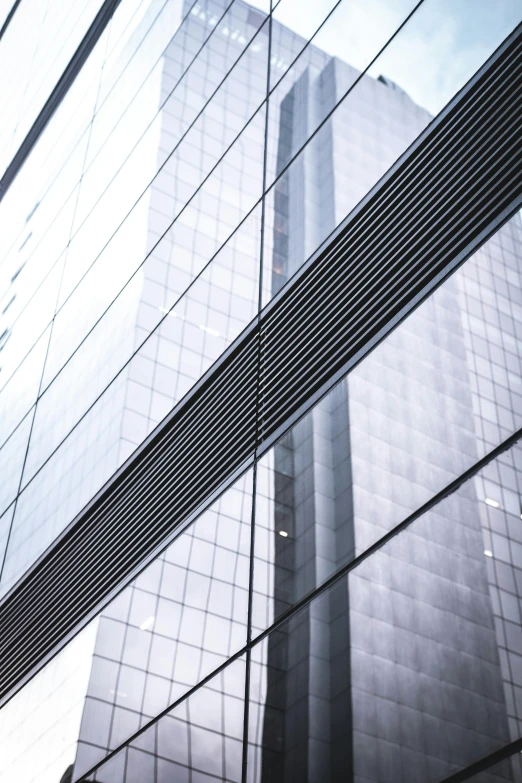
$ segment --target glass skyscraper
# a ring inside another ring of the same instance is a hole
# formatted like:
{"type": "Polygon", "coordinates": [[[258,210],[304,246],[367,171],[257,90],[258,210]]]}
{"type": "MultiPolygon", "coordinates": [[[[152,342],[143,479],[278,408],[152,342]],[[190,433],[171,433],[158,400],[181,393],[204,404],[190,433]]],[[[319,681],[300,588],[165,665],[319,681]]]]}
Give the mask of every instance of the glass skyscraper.
{"type": "MultiPolygon", "coordinates": [[[[488,144],[472,138],[471,118],[457,131],[456,111],[522,38],[519,0],[420,0],[252,0],[101,0],[68,4],[22,0],[0,15],[0,63],[19,74],[1,88],[5,109],[0,160],[0,611],[0,669],[0,783],[153,782],[301,783],[522,782],[522,217],[519,189],[497,215],[483,222],[477,208],[465,222],[476,227],[472,246],[455,229],[440,272],[429,175],[418,173],[415,193],[399,190],[419,149],[427,151],[451,180],[450,154],[436,136],[445,122],[453,145],[476,145],[486,166],[488,144]],[[275,339],[263,325],[277,312],[280,346],[304,329],[304,348],[270,365],[275,339]],[[326,284],[298,285],[323,264],[325,281],[339,279],[344,264],[349,269],[342,292],[326,302],[326,284]],[[254,350],[239,364],[246,380],[211,389],[255,334],[254,350]],[[331,309],[333,333],[303,325],[297,302],[308,302],[312,325],[331,309]],[[369,247],[364,274],[351,258],[350,232],[369,247]],[[178,478],[163,479],[159,469],[138,472],[148,455],[162,457],[178,478]],[[389,193],[377,236],[366,213],[381,193],[389,193]],[[201,413],[205,405],[223,413],[224,425],[214,435],[201,413]],[[337,366],[334,335],[360,348],[337,366]],[[418,282],[412,261],[428,248],[434,259],[418,282]],[[408,209],[427,215],[424,228],[408,236],[408,209]],[[366,328],[381,307],[387,326],[366,337],[366,328]],[[241,414],[242,385],[251,387],[252,409],[241,414]],[[285,373],[305,390],[295,405],[285,373]],[[243,436],[249,445],[240,458],[227,456],[243,436]],[[191,461],[213,478],[197,483],[191,461]],[[410,296],[406,310],[395,305],[399,289],[410,296]],[[24,645],[13,643],[18,627],[26,629],[24,645]],[[383,309],[372,285],[388,294],[383,309]],[[179,447],[166,438],[184,432],[179,447]],[[105,507],[107,523],[93,527],[105,507]]],[[[448,185],[442,224],[464,213],[480,188],[469,170],[469,193],[456,202],[448,185]]],[[[520,158],[506,161],[499,146],[497,167],[518,183],[520,158]]],[[[520,101],[516,93],[508,110],[515,134],[520,101]]]]}

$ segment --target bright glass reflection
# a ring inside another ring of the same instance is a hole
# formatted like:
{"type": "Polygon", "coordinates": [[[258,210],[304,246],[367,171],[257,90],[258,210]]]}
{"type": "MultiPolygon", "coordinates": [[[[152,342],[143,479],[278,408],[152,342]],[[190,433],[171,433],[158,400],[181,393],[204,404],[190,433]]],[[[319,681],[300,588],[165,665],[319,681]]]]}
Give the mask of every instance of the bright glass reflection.
{"type": "MultiPolygon", "coordinates": [[[[262,235],[264,239],[263,302],[268,303],[521,20],[520,2],[425,0],[394,37],[414,5],[412,0],[280,0],[268,25],[268,2],[122,0],[97,46],[0,206],[0,410],[0,555],[8,543],[0,590],[4,594],[257,315],[262,235]],[[264,179],[268,188],[262,226],[260,201],[264,179]]],[[[520,425],[522,416],[520,279],[521,233],[518,216],[262,459],[258,473],[253,630],[264,629],[520,425]]],[[[245,643],[251,487],[229,514],[222,506],[190,529],[101,618],[83,714],[76,774],[91,766],[240,649],[245,643]]],[[[27,22],[25,51],[13,52],[9,36],[0,42],[0,61],[23,62],[22,93],[9,79],[3,87],[5,159],[51,85],[97,4],[23,1],[15,20],[27,22]],[[51,47],[48,22],[58,31],[51,47]]],[[[517,550],[499,528],[508,523],[493,516],[481,546],[497,581],[489,589],[510,622],[502,654],[514,672],[507,713],[509,732],[521,716],[515,626],[520,608],[513,580],[498,563],[517,550]]],[[[200,742],[196,773],[240,780],[240,735],[213,724],[209,737],[171,720],[185,741],[200,742]]],[[[117,780],[123,757],[130,777],[192,774],[180,748],[163,753],[159,731],[113,760],[99,779],[117,780]]],[[[493,512],[515,511],[519,500],[518,465],[503,465],[503,487],[486,473],[477,498],[493,512]]],[[[30,729],[39,769],[59,770],[30,729]]],[[[9,779],[20,779],[16,759],[9,757],[9,779]]],[[[217,712],[225,703],[208,698],[217,712]]]]}
{"type": "Polygon", "coordinates": [[[57,783],[71,778],[61,777],[71,773],[74,762],[82,712],[88,683],[97,630],[97,621],[93,621],[77,636],[9,702],[0,711],[0,742],[2,749],[0,757],[0,783],[57,783]]]}
{"type": "Polygon", "coordinates": [[[85,0],[80,3],[69,3],[62,0],[24,0],[23,4],[17,9],[0,43],[0,68],[4,74],[16,72],[16,78],[4,79],[0,86],[0,103],[3,108],[3,121],[0,133],[0,172],[4,172],[84,36],[101,5],[101,0],[85,0]]]}
{"type": "Polygon", "coordinates": [[[223,781],[227,783],[239,783],[242,779],[242,756],[245,676],[245,658],[241,657],[171,710],[156,723],[149,728],[125,749],[100,767],[96,773],[84,780],[100,783],[128,783],[182,781],[223,781]]]}

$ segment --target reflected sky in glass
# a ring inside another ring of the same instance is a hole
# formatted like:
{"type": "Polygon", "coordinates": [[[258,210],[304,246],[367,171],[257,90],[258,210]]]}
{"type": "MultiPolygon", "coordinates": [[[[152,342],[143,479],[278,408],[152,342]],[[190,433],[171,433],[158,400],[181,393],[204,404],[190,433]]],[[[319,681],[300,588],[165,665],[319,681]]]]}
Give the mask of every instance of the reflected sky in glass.
{"type": "MultiPolygon", "coordinates": [[[[400,33],[400,46],[393,46],[379,61],[378,72],[370,68],[370,74],[376,77],[382,74],[396,83],[418,104],[433,114],[437,113],[454,94],[456,83],[462,86],[469,77],[470,67],[477,69],[489,55],[492,39],[497,47],[521,20],[522,8],[519,0],[504,0],[500,3],[493,3],[488,0],[424,0],[412,19],[400,33]],[[411,62],[419,62],[421,67],[412,69],[411,62]]],[[[342,2],[336,10],[337,25],[317,34],[314,44],[330,55],[337,57],[358,69],[365,68],[369,39],[375,39],[380,27],[388,27],[390,18],[410,12],[412,4],[406,0],[365,0],[365,2],[342,2]]],[[[305,37],[311,35],[309,19],[320,16],[319,7],[330,8],[333,4],[328,0],[301,0],[297,3],[281,1],[275,12],[275,19],[305,37]]]]}

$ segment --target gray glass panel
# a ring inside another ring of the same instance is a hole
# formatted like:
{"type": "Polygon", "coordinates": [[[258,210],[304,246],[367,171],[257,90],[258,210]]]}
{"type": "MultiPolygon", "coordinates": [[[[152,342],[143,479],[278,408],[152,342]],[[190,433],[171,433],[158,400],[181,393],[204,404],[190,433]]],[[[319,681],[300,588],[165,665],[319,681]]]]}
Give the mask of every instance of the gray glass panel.
{"type": "Polygon", "coordinates": [[[26,456],[34,413],[34,407],[26,416],[2,446],[0,450],[0,514],[4,511],[18,493],[24,462],[26,456]]]}
{"type": "MultiPolygon", "coordinates": [[[[229,95],[225,84],[198,126],[189,126],[219,83],[219,77],[224,78],[245,49],[263,21],[263,16],[257,13],[253,22],[244,5],[234,4],[224,22],[215,29],[206,47],[169,97],[173,113],[171,117],[166,105],[129,156],[73,238],[60,296],[62,304],[107,244],[122,222],[134,219],[131,212],[147,200],[156,212],[152,232],[160,236],[167,230],[186,202],[258,107],[261,99],[261,85],[266,86],[266,69],[262,64],[266,59],[266,41],[263,50],[253,46],[246,58],[242,58],[229,78],[238,78],[229,95]],[[241,23],[244,34],[228,35],[229,26],[236,28],[241,23]],[[227,122],[223,122],[224,106],[219,102],[223,100],[228,111],[227,122]],[[162,199],[155,191],[156,185],[165,192],[162,199]],[[162,202],[160,209],[155,202],[159,197],[162,202]],[[172,176],[180,182],[175,188],[172,176]],[[213,143],[213,150],[204,145],[213,143]]],[[[157,100],[159,105],[162,78],[171,81],[167,69],[158,73],[157,100]]],[[[207,34],[205,26],[195,24],[200,39],[207,34]]],[[[168,48],[164,64],[169,65],[168,48]]],[[[92,181],[97,188],[97,177],[92,181]]]]}
{"type": "Polygon", "coordinates": [[[77,744],[96,635],[97,622],[95,619],[81,632],[32,679],[23,688],[17,695],[0,709],[0,783],[58,783],[69,780],[64,775],[72,770],[76,754],[77,744]]]}
{"type": "MultiPolygon", "coordinates": [[[[518,616],[522,595],[522,523],[520,517],[520,495],[522,491],[522,449],[518,445],[391,540],[257,645],[252,653],[248,780],[339,780],[435,783],[520,736],[522,725],[522,636],[518,616]],[[519,479],[516,514],[511,508],[502,471],[519,479]],[[484,494],[485,481],[491,482],[486,491],[493,493],[493,472],[498,508],[491,506],[484,494]],[[492,553],[490,541],[494,529],[500,541],[492,553]]],[[[501,774],[494,781],[506,780],[501,774]]]]}
{"type": "Polygon", "coordinates": [[[78,775],[126,740],[145,723],[174,703],[246,644],[252,490],[251,470],[184,532],[101,614],[79,739],[79,754],[75,771],[78,775]]]}
{"type": "Polygon", "coordinates": [[[500,230],[277,443],[259,464],[256,509],[254,627],[263,629],[288,608],[380,538],[522,425],[522,371],[520,350],[522,334],[522,281],[519,270],[522,253],[522,221],[519,213],[500,230]]]}
{"type": "MultiPolygon", "coordinates": [[[[181,698],[246,645],[252,505],[252,473],[251,469],[193,522],[166,549],[0,711],[0,743],[5,750],[0,757],[0,783],[16,780],[28,783],[59,780],[76,758],[75,778],[106,757],[108,752],[130,738],[137,730],[181,698]]],[[[230,766],[230,771],[241,764],[244,685],[244,666],[242,662],[231,680],[218,679],[220,685],[230,682],[229,695],[239,697],[242,706],[226,698],[221,705],[215,697],[216,686],[212,684],[193,698],[189,712],[190,720],[202,728],[219,730],[219,712],[224,704],[239,712],[228,726],[224,754],[219,750],[208,763],[230,766]],[[208,705],[208,726],[199,713],[208,705]]],[[[158,732],[158,753],[170,762],[203,764],[203,755],[188,762],[172,756],[176,746],[170,741],[167,726],[177,725],[168,721],[158,732]]],[[[12,515],[12,508],[0,518],[0,549],[12,515]]]]}
{"type": "Polygon", "coordinates": [[[299,150],[308,138],[360,76],[417,4],[412,0],[385,2],[375,0],[360,3],[349,0],[313,4],[312,13],[302,13],[302,4],[295,0],[281,0],[274,15],[271,67],[270,125],[268,131],[268,161],[267,184],[271,184],[281,169],[299,150]],[[375,25],[376,16],[381,22],[375,25]]]}
{"type": "MultiPolygon", "coordinates": [[[[93,418],[95,408],[105,407],[109,399],[114,398],[111,442],[104,445],[107,452],[112,446],[120,447],[118,460],[123,461],[208,369],[253,318],[257,310],[258,294],[260,208],[256,208],[215,256],[182,297],[177,297],[177,287],[184,287],[190,278],[189,265],[203,264],[207,252],[212,253],[212,236],[178,224],[165,240],[147,260],[140,275],[135,277],[40,399],[24,476],[24,486],[62,443],[77,423],[85,431],[86,424],[81,417],[93,418]],[[115,389],[124,384],[124,397],[118,403],[115,389]],[[121,422],[120,441],[114,424],[118,416],[121,422]],[[199,256],[189,250],[194,246],[202,248],[199,256]],[[113,336],[107,342],[107,332],[113,336]]],[[[215,220],[218,246],[221,233],[229,230],[225,222],[215,220]]],[[[79,435],[73,432],[72,439],[78,443],[79,435]]],[[[76,452],[76,460],[81,459],[81,453],[76,452]]]]}
{"type": "Polygon", "coordinates": [[[3,563],[3,561],[8,539],[14,512],[14,502],[7,510],[0,514],[0,563],[3,563]]]}
{"type": "MultiPolygon", "coordinates": [[[[186,287],[220,245],[211,241],[213,233],[225,239],[261,195],[264,130],[264,111],[259,112],[234,145],[234,139],[254,113],[265,96],[267,59],[266,34],[259,34],[265,45],[253,43],[246,51],[241,51],[256,32],[256,26],[245,25],[244,44],[226,48],[227,57],[240,60],[205,107],[205,103],[224,74],[217,66],[210,68],[208,63],[215,53],[212,49],[194,63],[180,87],[163,106],[155,121],[157,132],[147,141],[156,172],[158,165],[157,156],[167,159],[150,187],[120,228],[115,218],[113,228],[118,229],[97,260],[77,234],[71,245],[67,260],[66,279],[70,268],[76,276],[77,248],[90,270],[58,313],[43,383],[48,384],[79,343],[111,304],[132,276],[143,274],[142,265],[151,266],[150,254],[159,254],[181,233],[183,244],[176,255],[185,260],[183,275],[186,287]],[[163,249],[156,245],[163,241],[163,249]]],[[[137,181],[136,165],[129,160],[128,174],[137,181]]],[[[177,293],[181,294],[185,288],[178,284],[177,293]]],[[[225,45],[219,38],[218,52],[225,45]]]]}
{"type": "MultiPolygon", "coordinates": [[[[101,783],[141,783],[146,780],[158,783],[168,783],[172,781],[192,781],[201,783],[219,780],[229,783],[241,783],[242,759],[245,666],[245,658],[239,658],[182,702],[171,710],[156,723],[144,732],[128,747],[98,769],[96,773],[85,780],[101,783]]],[[[79,758],[88,756],[88,748],[80,743],[79,758]]],[[[77,766],[72,779],[77,780],[77,766]]]]}
{"type": "MultiPolygon", "coordinates": [[[[44,362],[49,340],[50,326],[41,337],[0,391],[0,448],[37,400],[44,362]]],[[[3,359],[3,352],[0,352],[0,363],[3,359]]]]}

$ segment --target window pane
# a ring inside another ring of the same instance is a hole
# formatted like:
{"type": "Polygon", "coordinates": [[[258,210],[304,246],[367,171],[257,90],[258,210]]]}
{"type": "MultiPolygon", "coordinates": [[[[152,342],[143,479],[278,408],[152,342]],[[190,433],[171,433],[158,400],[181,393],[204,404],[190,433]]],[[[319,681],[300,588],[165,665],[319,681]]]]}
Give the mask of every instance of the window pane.
{"type": "Polygon", "coordinates": [[[501,762],[492,766],[485,770],[468,778],[469,783],[505,783],[509,781],[509,783],[520,783],[522,780],[522,758],[519,752],[501,762]]]}
{"type": "Polygon", "coordinates": [[[76,746],[96,635],[97,621],[93,621],[77,636],[0,710],[0,743],[2,750],[0,757],[0,783],[19,781],[25,783],[58,783],[67,772],[71,772],[75,760],[76,746]]]}
{"type": "Polygon", "coordinates": [[[522,220],[518,213],[382,342],[263,457],[260,464],[256,506],[254,627],[261,629],[363,551],[514,432],[522,425],[522,325],[520,261],[522,257],[522,220]]]}
{"type": "Polygon", "coordinates": [[[519,616],[522,593],[522,523],[520,517],[521,482],[516,493],[507,492],[502,472],[522,477],[522,449],[519,444],[400,533],[254,647],[250,689],[249,780],[316,780],[319,769],[326,780],[398,781],[435,783],[520,736],[522,727],[522,635],[519,616]],[[497,497],[497,509],[484,498],[484,489],[497,497]],[[508,508],[513,493],[518,501],[516,514],[508,508]]]}
{"type": "MultiPolygon", "coordinates": [[[[150,781],[157,783],[171,783],[175,781],[197,781],[203,783],[220,780],[229,783],[240,783],[242,771],[243,722],[244,714],[245,660],[241,657],[171,710],[130,744],[128,748],[100,767],[94,775],[86,780],[102,783],[139,783],[150,781]]],[[[74,768],[73,781],[78,777],[78,767],[74,768]]]]}
{"type": "MultiPolygon", "coordinates": [[[[252,469],[231,486],[157,557],[103,611],[0,710],[0,745],[11,750],[0,755],[0,782],[55,783],[71,764],[75,764],[74,781],[142,727],[180,699],[246,645],[247,629],[252,503],[252,469]]],[[[227,771],[227,780],[240,781],[244,691],[244,662],[234,664],[191,698],[189,705],[175,711],[176,721],[170,720],[158,727],[158,752],[165,760],[165,776],[174,762],[187,765],[181,745],[174,753],[180,732],[193,732],[186,722],[198,727],[193,733],[194,748],[200,747],[191,763],[209,774],[216,764],[227,771]],[[206,745],[218,750],[206,761],[206,745]],[[224,718],[220,712],[223,706],[229,711],[224,718]]],[[[12,508],[0,517],[0,550],[12,516],[12,508]]],[[[118,757],[106,765],[115,775],[124,772],[118,757]]],[[[156,753],[143,739],[135,748],[156,753]]],[[[149,760],[138,756],[135,769],[149,760]]],[[[155,736],[156,728],[147,736],[155,736]]]]}
{"type": "MultiPolygon", "coordinates": [[[[349,46],[340,56],[328,57],[312,44],[303,53],[301,61],[273,92],[270,101],[271,129],[269,143],[267,185],[272,185],[267,198],[267,219],[265,229],[264,302],[268,302],[370,190],[440,111],[474,74],[521,20],[522,10],[517,0],[496,6],[485,0],[456,3],[425,0],[364,75],[352,67],[349,46]]],[[[331,22],[333,36],[344,27],[331,22]]]]}

